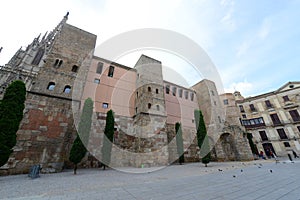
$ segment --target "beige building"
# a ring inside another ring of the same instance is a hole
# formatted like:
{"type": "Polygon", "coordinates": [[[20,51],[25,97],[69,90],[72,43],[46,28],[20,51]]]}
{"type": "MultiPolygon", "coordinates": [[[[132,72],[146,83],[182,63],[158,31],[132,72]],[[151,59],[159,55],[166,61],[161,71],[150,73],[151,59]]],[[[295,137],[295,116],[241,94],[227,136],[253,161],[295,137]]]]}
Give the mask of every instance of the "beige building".
{"type": "Polygon", "coordinates": [[[286,156],[294,151],[298,154],[300,153],[300,147],[299,143],[300,135],[300,118],[299,114],[300,110],[299,106],[300,104],[300,82],[288,82],[277,90],[272,92],[267,93],[252,97],[244,98],[241,96],[239,92],[235,92],[234,95],[239,109],[241,122],[248,132],[252,133],[255,142],[259,151],[263,149],[265,155],[269,156],[271,151],[278,156],[286,156]]]}

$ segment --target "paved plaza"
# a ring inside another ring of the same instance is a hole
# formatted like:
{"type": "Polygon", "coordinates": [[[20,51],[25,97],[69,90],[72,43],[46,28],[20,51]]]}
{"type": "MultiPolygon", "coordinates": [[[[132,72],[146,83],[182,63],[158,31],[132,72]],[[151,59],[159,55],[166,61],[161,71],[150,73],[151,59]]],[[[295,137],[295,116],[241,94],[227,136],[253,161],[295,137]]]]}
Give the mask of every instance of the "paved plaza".
{"type": "MultiPolygon", "coordinates": [[[[208,167],[204,167],[202,163],[192,163],[181,165],[174,165],[148,173],[127,173],[110,169],[105,171],[98,169],[79,169],[77,175],[73,175],[71,169],[65,172],[54,174],[41,174],[40,178],[32,179],[26,175],[0,176],[0,199],[12,199],[16,200],[31,199],[103,199],[107,200],[114,199],[126,200],[133,199],[143,200],[158,199],[166,200],[178,199],[182,200],[203,199],[269,199],[273,200],[277,199],[296,200],[300,200],[300,159],[293,161],[281,160],[278,164],[273,160],[263,160],[248,162],[238,162],[210,163],[208,167]]],[[[121,169],[126,171],[141,172],[146,169],[121,169]]]]}

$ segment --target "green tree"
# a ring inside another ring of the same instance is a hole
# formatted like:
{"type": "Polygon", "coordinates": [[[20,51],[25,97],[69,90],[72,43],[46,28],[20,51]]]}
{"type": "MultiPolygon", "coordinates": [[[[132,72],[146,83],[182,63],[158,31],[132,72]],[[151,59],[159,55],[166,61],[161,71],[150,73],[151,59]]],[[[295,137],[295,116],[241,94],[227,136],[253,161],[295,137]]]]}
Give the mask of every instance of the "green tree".
{"type": "Polygon", "coordinates": [[[102,156],[102,162],[104,166],[104,171],[107,165],[108,166],[110,164],[111,158],[111,152],[114,135],[114,115],[112,110],[110,110],[107,112],[106,123],[104,133],[105,134],[103,139],[102,156]]]}
{"type": "Polygon", "coordinates": [[[86,147],[84,146],[88,145],[89,135],[91,127],[93,110],[93,102],[91,98],[89,98],[85,100],[85,101],[80,120],[78,128],[78,131],[77,136],[72,146],[70,153],[69,159],[74,165],[74,174],[76,174],[78,162],[79,164],[81,161],[84,157],[87,151],[86,147]]]}
{"type": "Polygon", "coordinates": [[[175,125],[176,136],[177,152],[179,156],[179,164],[182,165],[180,164],[184,163],[184,150],[183,143],[182,130],[181,125],[178,121],[175,125]]]}
{"type": "Polygon", "coordinates": [[[10,155],[13,151],[12,149],[16,144],[16,134],[19,128],[20,123],[23,117],[23,111],[25,106],[24,104],[26,97],[26,88],[24,83],[20,80],[16,80],[10,84],[6,90],[2,100],[0,103],[0,166],[3,166],[8,160],[10,155]]]}
{"type": "Polygon", "coordinates": [[[258,155],[258,150],[252,139],[253,137],[254,136],[250,133],[247,133],[247,138],[251,149],[252,153],[258,155]]]}
{"type": "Polygon", "coordinates": [[[207,165],[210,161],[211,160],[210,147],[205,124],[202,112],[200,110],[196,110],[194,111],[195,123],[196,121],[197,139],[198,145],[200,149],[200,156],[202,159],[202,163],[206,165],[204,166],[207,167],[207,165]]]}

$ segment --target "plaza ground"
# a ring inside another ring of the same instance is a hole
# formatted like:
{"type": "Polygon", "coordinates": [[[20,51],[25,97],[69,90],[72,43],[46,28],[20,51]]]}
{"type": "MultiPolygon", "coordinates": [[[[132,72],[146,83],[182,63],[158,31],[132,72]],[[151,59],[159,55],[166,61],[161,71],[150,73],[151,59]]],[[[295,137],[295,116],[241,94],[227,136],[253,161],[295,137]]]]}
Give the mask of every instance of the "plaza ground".
{"type": "Polygon", "coordinates": [[[204,167],[202,163],[190,163],[182,165],[172,165],[162,169],[156,170],[152,172],[144,173],[147,169],[122,168],[121,171],[111,169],[103,171],[102,169],[79,169],[77,175],[73,175],[73,171],[69,170],[61,173],[53,174],[41,174],[40,178],[32,179],[25,175],[20,175],[4,176],[0,177],[0,199],[11,199],[15,200],[34,199],[104,199],[108,200],[113,199],[127,200],[132,199],[144,200],[171,199],[189,200],[196,199],[273,199],[300,200],[300,160],[298,159],[293,162],[284,159],[277,163],[273,160],[259,160],[248,162],[238,162],[210,163],[208,167],[204,167]],[[135,173],[127,173],[131,171],[135,173]]]}

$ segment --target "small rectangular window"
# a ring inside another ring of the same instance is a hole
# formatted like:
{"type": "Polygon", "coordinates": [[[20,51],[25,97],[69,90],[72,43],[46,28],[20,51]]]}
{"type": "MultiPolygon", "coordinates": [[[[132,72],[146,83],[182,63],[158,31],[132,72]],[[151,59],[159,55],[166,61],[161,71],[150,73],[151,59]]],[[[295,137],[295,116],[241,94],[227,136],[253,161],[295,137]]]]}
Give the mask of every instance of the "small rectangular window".
{"type": "Polygon", "coordinates": [[[223,101],[224,105],[228,105],[228,99],[224,99],[223,101]]]}
{"type": "Polygon", "coordinates": [[[192,102],[194,99],[194,94],[193,91],[190,95],[191,99],[192,102]]]}
{"type": "Polygon", "coordinates": [[[176,96],[177,89],[178,88],[174,87],[173,86],[172,91],[173,96],[176,96]]]}
{"type": "Polygon", "coordinates": [[[243,118],[247,118],[245,114],[242,115],[243,118]]]}
{"type": "Polygon", "coordinates": [[[109,77],[113,77],[114,71],[114,67],[112,66],[109,67],[108,75],[109,77]]]}
{"type": "Polygon", "coordinates": [[[272,108],[272,105],[269,100],[266,100],[265,103],[267,108],[272,108]]]}
{"type": "Polygon", "coordinates": [[[170,90],[170,86],[168,85],[166,85],[166,94],[169,94],[170,90]]]}
{"type": "Polygon", "coordinates": [[[251,111],[254,111],[252,112],[256,111],[256,109],[253,104],[250,104],[249,106],[251,111]]]}
{"type": "Polygon", "coordinates": [[[288,142],[284,142],[284,146],[286,147],[290,147],[290,143],[288,142]]]}
{"type": "Polygon", "coordinates": [[[102,108],[107,109],[108,107],[108,103],[103,103],[102,106],[102,108]]]}
{"type": "Polygon", "coordinates": [[[297,126],[298,131],[300,132],[300,126],[297,126]]]}
{"type": "Polygon", "coordinates": [[[211,93],[214,97],[215,94],[213,90],[211,90],[211,93]]]}
{"type": "Polygon", "coordinates": [[[179,92],[179,97],[182,98],[183,89],[182,91],[181,87],[178,92],[179,92]]]}
{"type": "Polygon", "coordinates": [[[289,101],[289,97],[286,95],[287,96],[283,96],[283,98],[284,102],[289,101]]]}
{"type": "Polygon", "coordinates": [[[265,131],[259,131],[260,136],[263,142],[264,141],[268,141],[268,139],[267,135],[265,131]]]}
{"type": "Polygon", "coordinates": [[[289,112],[294,122],[299,122],[300,121],[300,117],[298,111],[296,110],[290,110],[289,112]]]}
{"type": "Polygon", "coordinates": [[[101,74],[103,69],[103,63],[102,62],[98,62],[97,69],[96,68],[96,73],[101,74]]]}
{"type": "Polygon", "coordinates": [[[99,84],[100,84],[100,79],[95,78],[94,81],[94,83],[99,84]]]}
{"type": "Polygon", "coordinates": [[[281,122],[277,114],[275,113],[276,114],[271,114],[270,116],[272,121],[274,125],[280,125],[281,123],[281,122]]]}
{"type": "Polygon", "coordinates": [[[240,111],[240,112],[244,113],[242,112],[245,112],[243,105],[239,105],[240,111]]]}
{"type": "Polygon", "coordinates": [[[186,99],[188,99],[188,91],[184,91],[185,100],[186,99]]]}
{"type": "Polygon", "coordinates": [[[278,134],[281,140],[282,139],[288,139],[288,138],[283,128],[279,128],[281,129],[277,129],[278,134]]]}

